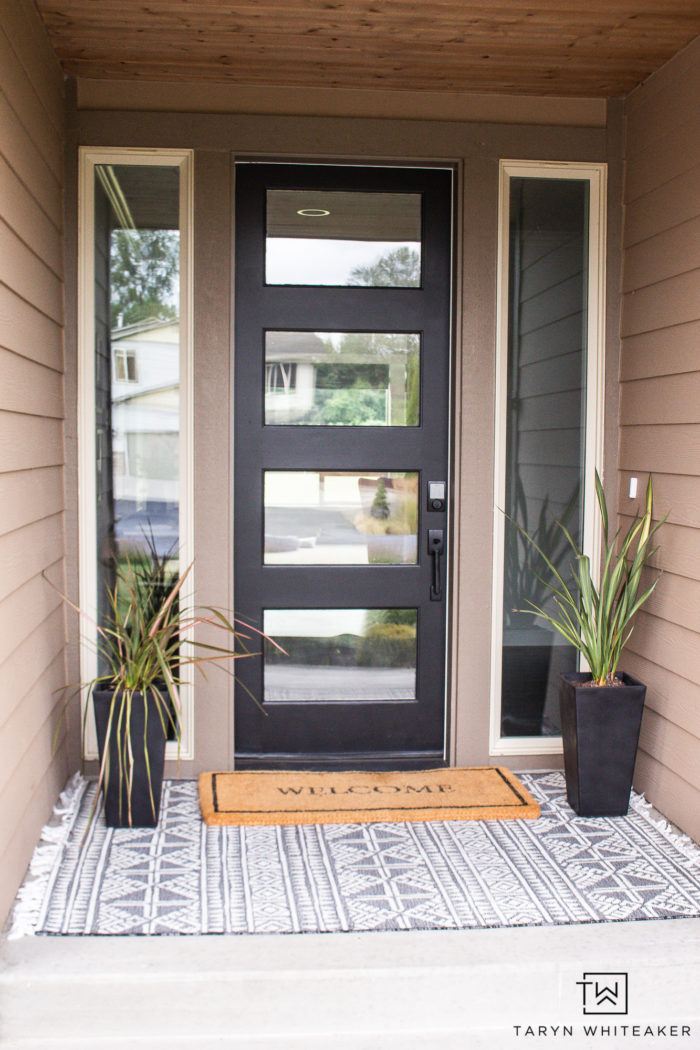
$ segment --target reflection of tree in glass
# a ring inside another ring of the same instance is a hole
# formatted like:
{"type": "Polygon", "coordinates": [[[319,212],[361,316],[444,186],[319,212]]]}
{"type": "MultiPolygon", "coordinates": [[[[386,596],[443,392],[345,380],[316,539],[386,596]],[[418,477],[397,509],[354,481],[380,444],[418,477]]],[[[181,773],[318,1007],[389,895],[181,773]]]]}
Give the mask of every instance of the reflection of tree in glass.
{"type": "Polygon", "coordinates": [[[377,486],[376,492],[371,506],[370,513],[373,518],[380,519],[386,519],[391,515],[386,493],[386,485],[384,477],[380,477],[377,486]]]}
{"type": "Polygon", "coordinates": [[[112,324],[120,327],[152,318],[165,320],[176,319],[178,312],[175,302],[179,273],[179,230],[133,230],[117,229],[112,232],[110,247],[110,301],[112,324]]]}
{"type": "Polygon", "coordinates": [[[348,285],[359,285],[377,287],[418,287],[420,283],[420,256],[418,251],[404,245],[388,252],[378,258],[374,263],[355,267],[351,272],[348,281],[348,285]]]}
{"type": "Polygon", "coordinates": [[[355,425],[382,424],[384,394],[380,391],[351,388],[353,389],[336,390],[307,418],[307,422],[329,425],[355,425]]]}
{"type": "MultiPolygon", "coordinates": [[[[415,352],[415,339],[404,333],[381,332],[377,333],[359,332],[349,332],[344,334],[342,339],[337,348],[331,346],[331,350],[335,355],[348,357],[354,355],[360,358],[369,358],[375,361],[387,361],[396,355],[406,355],[415,352]]],[[[327,348],[330,343],[326,342],[327,348]]]]}
{"type": "Polygon", "coordinates": [[[415,609],[392,608],[367,610],[364,635],[361,639],[357,654],[357,664],[361,666],[416,667],[416,636],[417,614],[415,609]]]}
{"type": "Polygon", "coordinates": [[[396,608],[390,609],[376,609],[368,610],[365,623],[367,627],[377,624],[402,624],[412,626],[415,630],[417,619],[416,609],[396,608]]]}
{"type": "Polygon", "coordinates": [[[419,421],[419,343],[417,335],[403,333],[351,333],[344,333],[341,340],[324,339],[327,361],[316,366],[317,406],[309,421],[327,424],[363,425],[417,425],[419,421]]]}
{"type": "MultiPolygon", "coordinates": [[[[386,386],[389,377],[388,366],[384,364],[355,364],[335,363],[329,364],[321,363],[316,366],[316,388],[331,389],[347,389],[355,386],[367,389],[375,389],[386,386]]],[[[348,349],[345,345],[346,339],[357,338],[350,333],[344,339],[340,347],[340,353],[348,349]]]]}

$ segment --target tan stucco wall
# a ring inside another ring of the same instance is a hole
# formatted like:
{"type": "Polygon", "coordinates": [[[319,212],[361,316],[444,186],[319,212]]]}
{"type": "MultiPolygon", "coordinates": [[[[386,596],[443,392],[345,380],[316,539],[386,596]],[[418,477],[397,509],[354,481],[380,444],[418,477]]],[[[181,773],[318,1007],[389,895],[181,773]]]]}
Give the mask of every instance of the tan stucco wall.
{"type": "Polygon", "coordinates": [[[700,43],[699,39],[629,97],[625,106],[627,145],[626,151],[624,259],[620,431],[620,512],[632,513],[636,503],[628,498],[630,477],[637,476],[642,487],[652,471],[658,512],[670,516],[660,535],[659,566],[665,571],[628,645],[626,665],[649,685],[635,783],[664,814],[700,840],[700,104],[700,43]]]}
{"type": "Polygon", "coordinates": [[[66,776],[67,765],[63,748],[53,758],[52,743],[61,705],[55,691],[65,683],[63,603],[40,576],[43,571],[60,587],[64,577],[63,490],[63,292],[62,231],[64,110],[62,77],[34,7],[28,0],[4,0],[0,6],[0,384],[0,712],[0,923],[6,914],[37,839],[66,776]]]}
{"type": "MultiPolygon", "coordinates": [[[[500,158],[610,162],[610,276],[606,430],[612,470],[617,442],[617,387],[619,321],[617,317],[621,149],[619,107],[610,106],[607,126],[556,126],[405,119],[369,119],[76,110],[69,150],[74,165],[78,145],[195,148],[195,508],[197,593],[201,600],[232,607],[232,504],[231,481],[232,434],[231,337],[231,184],[235,157],[315,158],[421,162],[444,161],[456,164],[459,175],[458,223],[455,260],[458,273],[456,356],[457,413],[455,423],[456,490],[455,577],[451,759],[460,764],[488,763],[488,705],[490,670],[491,572],[493,508],[496,280],[498,232],[498,166],[500,158]]],[[[204,767],[228,768],[234,759],[231,690],[220,682],[198,682],[195,762],[180,764],[180,775],[192,775],[204,767]]],[[[74,317],[67,316],[67,392],[70,430],[75,424],[74,317]]],[[[509,762],[515,768],[551,766],[558,758],[538,755],[509,762]]],[[[77,551],[68,528],[70,583],[76,583],[77,551]]],[[[74,514],[75,462],[70,461],[67,514],[74,514]]],[[[69,281],[74,268],[75,242],[69,241],[69,281]]],[[[74,201],[68,200],[68,238],[71,234],[74,201]]],[[[69,285],[69,303],[74,301],[74,287],[69,285]]]]}

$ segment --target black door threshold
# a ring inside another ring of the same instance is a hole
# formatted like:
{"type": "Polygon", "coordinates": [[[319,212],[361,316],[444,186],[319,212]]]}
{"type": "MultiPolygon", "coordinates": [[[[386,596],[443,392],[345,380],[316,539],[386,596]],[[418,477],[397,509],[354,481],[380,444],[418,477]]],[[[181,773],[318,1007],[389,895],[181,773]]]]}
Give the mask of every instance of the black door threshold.
{"type": "Polygon", "coordinates": [[[332,755],[268,754],[236,753],[234,767],[238,770],[293,770],[346,771],[350,770],[367,771],[422,770],[446,767],[447,763],[442,751],[422,751],[420,752],[396,752],[350,753],[332,755]]]}

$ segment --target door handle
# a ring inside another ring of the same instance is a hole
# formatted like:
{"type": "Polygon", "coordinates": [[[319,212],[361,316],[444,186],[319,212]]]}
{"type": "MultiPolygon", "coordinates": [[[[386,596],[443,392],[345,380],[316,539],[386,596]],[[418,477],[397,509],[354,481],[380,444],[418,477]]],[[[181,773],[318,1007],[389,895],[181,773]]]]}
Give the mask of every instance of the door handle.
{"type": "Polygon", "coordinates": [[[430,601],[442,601],[441,557],[444,552],[444,529],[428,529],[428,552],[432,559],[432,572],[430,592],[430,601]]]}

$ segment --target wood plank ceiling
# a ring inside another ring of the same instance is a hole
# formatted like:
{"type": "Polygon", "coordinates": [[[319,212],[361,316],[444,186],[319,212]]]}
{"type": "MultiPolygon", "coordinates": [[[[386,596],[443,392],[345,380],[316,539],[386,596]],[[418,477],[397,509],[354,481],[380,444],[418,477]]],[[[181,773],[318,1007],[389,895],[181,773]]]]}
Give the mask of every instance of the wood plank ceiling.
{"type": "Polygon", "coordinates": [[[582,97],[623,96],[700,33],[700,0],[589,0],[576,4],[553,0],[239,0],[35,0],[66,74],[89,78],[215,81],[243,84],[501,93],[582,97]]]}

